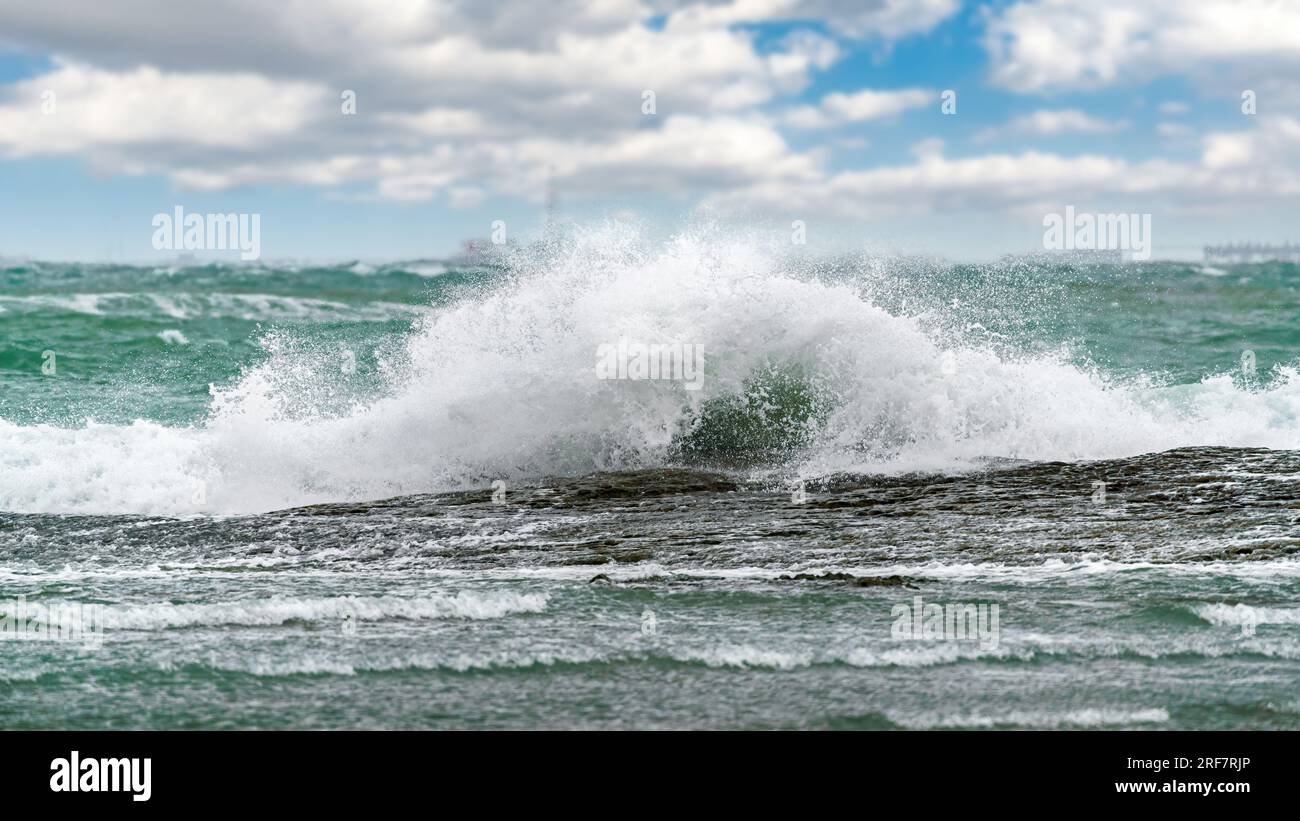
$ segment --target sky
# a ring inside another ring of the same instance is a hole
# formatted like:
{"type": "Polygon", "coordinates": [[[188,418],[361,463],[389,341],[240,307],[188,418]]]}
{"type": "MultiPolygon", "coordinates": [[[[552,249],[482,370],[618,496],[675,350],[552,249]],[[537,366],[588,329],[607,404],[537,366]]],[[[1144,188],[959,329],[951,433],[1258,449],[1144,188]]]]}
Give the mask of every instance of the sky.
{"type": "Polygon", "coordinates": [[[141,0],[0,0],[0,257],[145,261],[172,253],[152,248],[154,214],[186,212],[259,214],[264,258],[381,260],[442,257],[503,221],[511,238],[525,239],[540,230],[549,185],[563,219],[579,224],[631,217],[666,232],[705,222],[786,236],[799,220],[809,246],[978,259],[1042,249],[1044,216],[1065,210],[1150,214],[1156,257],[1198,259],[1205,243],[1300,241],[1300,0],[855,0],[549,0],[216,0],[164,3],[141,0]]]}

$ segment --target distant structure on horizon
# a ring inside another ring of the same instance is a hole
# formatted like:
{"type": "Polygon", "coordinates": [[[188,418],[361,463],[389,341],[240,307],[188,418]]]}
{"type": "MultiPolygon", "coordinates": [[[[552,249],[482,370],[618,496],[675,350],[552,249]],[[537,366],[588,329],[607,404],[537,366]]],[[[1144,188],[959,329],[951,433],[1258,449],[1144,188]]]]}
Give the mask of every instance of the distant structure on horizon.
{"type": "Polygon", "coordinates": [[[1278,261],[1300,263],[1300,245],[1289,243],[1282,245],[1273,245],[1254,243],[1233,244],[1222,246],[1204,246],[1204,261],[1208,263],[1240,263],[1278,261]]]}
{"type": "Polygon", "coordinates": [[[558,216],[558,196],[554,180],[554,166],[548,166],[544,202],[544,231],[549,235],[556,229],[558,216]]]}
{"type": "Polygon", "coordinates": [[[460,253],[443,261],[449,264],[475,267],[500,264],[510,251],[514,250],[519,246],[512,237],[503,244],[496,244],[487,239],[468,239],[463,241],[460,253]]]}
{"type": "MultiPolygon", "coordinates": [[[[508,253],[521,248],[512,235],[504,243],[498,244],[488,239],[472,238],[463,241],[460,253],[443,261],[451,265],[475,266],[498,265],[507,257],[508,253]]],[[[544,194],[543,237],[554,238],[561,229],[562,225],[559,216],[558,196],[554,182],[554,166],[548,166],[544,194]]],[[[529,245],[534,246],[539,243],[534,242],[529,245]]]]}

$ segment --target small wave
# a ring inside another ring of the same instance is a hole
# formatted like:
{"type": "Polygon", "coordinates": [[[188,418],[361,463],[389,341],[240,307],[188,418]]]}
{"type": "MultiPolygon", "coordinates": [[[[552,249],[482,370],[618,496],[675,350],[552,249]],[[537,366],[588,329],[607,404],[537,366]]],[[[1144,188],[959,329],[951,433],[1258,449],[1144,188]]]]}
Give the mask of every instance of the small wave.
{"type": "Polygon", "coordinates": [[[360,672],[384,672],[407,669],[439,670],[460,673],[476,671],[513,670],[569,664],[573,665],[660,662],[721,668],[786,671],[825,665],[845,665],[861,667],[921,667],[986,657],[1007,657],[1007,653],[984,653],[976,649],[939,646],[872,653],[861,649],[838,653],[819,653],[808,650],[772,650],[744,644],[658,651],[640,650],[606,651],[589,648],[578,648],[491,652],[475,654],[409,655],[385,660],[367,659],[363,662],[333,658],[321,659],[310,657],[289,661],[259,659],[253,662],[240,661],[222,668],[269,676],[324,673],[350,675],[360,672]]]}
{"type": "MultiPolygon", "coordinates": [[[[797,565],[769,567],[675,569],[656,562],[600,569],[614,583],[628,583],[659,578],[777,582],[792,574],[881,578],[897,576],[914,580],[983,581],[1026,583],[1049,579],[1099,577],[1132,573],[1162,573],[1264,580],[1300,576],[1300,559],[1290,558],[1247,561],[1159,562],[1137,560],[1122,561],[1086,556],[1068,560],[1053,558],[1031,563],[925,561],[884,565],[797,565]]],[[[593,571],[587,567],[538,567],[513,569],[506,574],[559,579],[589,580],[593,571]]]]}
{"type": "Polygon", "coordinates": [[[1078,638],[1066,641],[1053,636],[1004,635],[998,644],[986,647],[977,642],[940,641],[899,644],[780,648],[762,647],[749,644],[723,644],[701,647],[671,648],[663,658],[677,662],[717,667],[789,670],[827,665],[866,668],[919,668],[953,665],[973,662],[988,663],[1030,662],[1046,658],[1061,660],[1110,658],[1151,660],[1171,658],[1216,658],[1240,656],[1256,656],[1286,660],[1300,658],[1300,645],[1293,641],[1235,637],[1227,640],[1211,639],[1197,636],[1151,640],[1141,637],[1115,638],[1078,638]]]}
{"type": "MultiPolygon", "coordinates": [[[[1142,639],[1069,642],[1007,643],[983,650],[977,643],[953,642],[916,643],[907,646],[767,647],[742,642],[692,646],[662,646],[654,638],[619,647],[586,646],[569,642],[561,645],[459,652],[402,653],[386,656],[361,644],[366,653],[297,651],[289,656],[208,658],[202,665],[260,676],[312,675],[349,675],[414,670],[440,671],[449,673],[506,672],[561,666],[668,664],[755,672],[776,675],[818,667],[891,668],[913,669],[972,663],[1030,662],[1043,657],[1060,660],[1119,659],[1145,660],[1251,656],[1287,660],[1300,659],[1300,648],[1293,644],[1252,640],[1213,643],[1202,641],[1157,642],[1142,639]]],[[[1072,723],[1083,724],[1088,720],[1075,715],[1072,723]]]]}
{"type": "Polygon", "coordinates": [[[168,344],[186,345],[190,343],[188,339],[179,329],[167,329],[157,334],[157,337],[168,344]]]}
{"type": "Polygon", "coordinates": [[[0,670],[0,682],[11,683],[31,683],[36,682],[48,675],[56,675],[61,671],[50,665],[42,665],[34,668],[26,669],[17,668],[7,663],[6,667],[0,670]]]}
{"type": "Polygon", "coordinates": [[[672,654],[671,658],[678,661],[700,663],[712,667],[727,667],[746,668],[753,667],[786,670],[811,666],[814,661],[814,655],[810,652],[795,652],[772,650],[749,645],[724,645],[704,649],[679,651],[672,654]]]}
{"type": "Polygon", "coordinates": [[[102,294],[77,294],[62,296],[49,295],[13,296],[0,296],[0,309],[6,312],[21,310],[25,311],[44,310],[99,316],[105,315],[104,304],[117,300],[135,300],[134,295],[122,293],[104,293],[102,294]]]}
{"type": "Polygon", "coordinates": [[[113,293],[58,295],[0,296],[0,312],[62,312],[98,317],[168,318],[173,320],[212,319],[237,319],[251,322],[266,321],[327,322],[352,321],[381,321],[412,318],[427,311],[424,306],[382,301],[347,303],[317,298],[257,293],[113,293]]]}
{"type": "Polygon", "coordinates": [[[1276,625],[1300,625],[1300,608],[1280,608],[1253,606],[1242,604],[1229,605],[1222,603],[1195,606],[1191,609],[1198,617],[1215,626],[1225,626],[1238,627],[1269,624],[1276,625]]]}
{"type": "Polygon", "coordinates": [[[421,263],[405,264],[397,267],[396,270],[404,271],[425,278],[435,278],[443,275],[447,273],[451,270],[448,266],[442,263],[432,262],[423,262],[421,263]]]}
{"type": "Polygon", "coordinates": [[[385,673],[412,670],[459,673],[505,671],[521,671],[536,667],[547,668],[566,664],[581,665],[593,663],[608,663],[613,660],[600,652],[575,648],[566,650],[505,651],[474,654],[460,653],[441,655],[424,653],[399,655],[384,659],[368,656],[364,660],[317,656],[305,656],[289,660],[265,657],[251,659],[207,660],[204,664],[222,670],[262,677],[278,677],[302,675],[332,675],[353,676],[368,673],[385,673]]]}
{"type": "MultiPolygon", "coordinates": [[[[287,598],[253,599],[215,604],[184,604],[162,603],[105,606],[101,625],[106,630],[160,630],[197,627],[281,625],[290,622],[337,622],[349,618],[364,622],[398,619],[411,620],[444,619],[490,620],[515,614],[543,612],[549,598],[543,593],[483,592],[462,591],[454,595],[419,598],[382,597],[287,598]]],[[[28,617],[39,620],[40,604],[27,603],[28,617]]]]}
{"type": "Polygon", "coordinates": [[[911,729],[1022,727],[1045,729],[1064,727],[1091,727],[1165,723],[1169,720],[1169,713],[1163,708],[1153,708],[1137,710],[1125,710],[1106,708],[1089,708],[1059,713],[1014,711],[1002,714],[982,715],[886,715],[895,724],[911,729]]]}

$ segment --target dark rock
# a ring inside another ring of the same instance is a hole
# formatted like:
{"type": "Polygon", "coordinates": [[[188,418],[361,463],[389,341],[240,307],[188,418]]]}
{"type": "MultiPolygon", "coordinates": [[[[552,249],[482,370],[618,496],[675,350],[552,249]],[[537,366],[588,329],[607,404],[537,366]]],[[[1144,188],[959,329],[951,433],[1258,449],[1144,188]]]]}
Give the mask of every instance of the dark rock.
{"type": "Polygon", "coordinates": [[[796,581],[831,581],[848,582],[858,587],[897,586],[909,589],[918,589],[911,579],[898,575],[880,577],[862,576],[857,576],[847,573],[838,572],[820,574],[808,573],[788,574],[777,577],[781,580],[796,581]]]}

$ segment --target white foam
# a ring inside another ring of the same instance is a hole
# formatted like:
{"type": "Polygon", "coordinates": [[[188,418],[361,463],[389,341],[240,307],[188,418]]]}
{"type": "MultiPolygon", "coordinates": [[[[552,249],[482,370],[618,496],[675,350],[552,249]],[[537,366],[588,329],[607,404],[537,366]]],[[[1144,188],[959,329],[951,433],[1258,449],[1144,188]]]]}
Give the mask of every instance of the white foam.
{"type": "MultiPolygon", "coordinates": [[[[461,591],[454,595],[407,598],[389,596],[369,597],[300,598],[280,597],[197,604],[152,603],[137,605],[111,605],[104,608],[102,624],[105,630],[159,630],[190,627],[279,625],[291,621],[316,622],[337,622],[347,617],[363,622],[391,619],[460,619],[483,620],[501,618],[513,614],[543,612],[549,598],[543,593],[487,592],[461,591]]],[[[28,603],[28,613],[40,605],[28,603]]]]}
{"type": "Polygon", "coordinates": [[[448,273],[450,269],[445,264],[436,262],[420,262],[420,263],[400,265],[400,269],[419,276],[427,278],[435,278],[448,273]]]}
{"type": "Polygon", "coordinates": [[[203,662],[221,669],[264,677],[278,677],[290,675],[335,675],[352,676],[360,673],[423,670],[458,672],[525,669],[532,667],[550,667],[560,664],[577,664],[612,661],[610,657],[592,649],[571,648],[567,649],[521,651],[507,650],[476,653],[439,653],[397,654],[385,657],[370,652],[361,657],[348,656],[342,657],[307,653],[288,659],[276,657],[238,658],[228,660],[207,658],[203,662]]]}
{"type": "Polygon", "coordinates": [[[316,298],[254,293],[139,293],[103,292],[59,295],[0,296],[0,309],[28,311],[60,311],[95,316],[153,317],[160,313],[174,319],[185,320],[201,317],[214,318],[235,318],[247,321],[273,321],[282,320],[312,322],[353,321],[380,321],[392,319],[406,319],[424,312],[423,307],[391,302],[372,302],[352,304],[316,298]]]}
{"type": "Polygon", "coordinates": [[[998,726],[1018,726],[1044,729],[1060,727],[1087,727],[1163,723],[1169,720],[1168,711],[1162,708],[1131,710],[1108,708],[1087,708],[1060,713],[1015,711],[1000,714],[928,715],[919,716],[891,714],[886,716],[896,724],[913,729],[950,728],[988,728],[998,726]]]}
{"type": "MultiPolygon", "coordinates": [[[[843,574],[865,577],[909,576],[917,578],[951,581],[986,581],[1032,584],[1038,581],[1055,581],[1065,578],[1096,577],[1101,584],[1114,574],[1140,573],[1195,576],[1205,578],[1218,576],[1257,581],[1272,581],[1300,576],[1300,560],[1290,558],[1250,561],[1175,562],[1119,561],[1084,555],[1068,561],[1052,558],[1033,563],[973,562],[954,563],[937,560],[885,565],[804,565],[792,567],[755,567],[671,569],[653,561],[599,570],[616,583],[631,582],[663,576],[687,579],[719,579],[765,581],[781,581],[781,577],[797,573],[814,575],[843,574]]],[[[500,573],[513,577],[536,577],[587,581],[594,574],[591,567],[536,567],[511,569],[500,573]]],[[[495,571],[476,571],[492,576],[495,571]]]]}
{"type": "Polygon", "coordinates": [[[1249,626],[1266,624],[1279,625],[1300,625],[1300,608],[1281,608],[1254,606],[1242,604],[1229,605],[1221,603],[1196,606],[1192,609],[1199,617],[1215,626],[1249,626]]]}
{"type": "Polygon", "coordinates": [[[807,667],[814,663],[815,657],[811,651],[784,651],[762,648],[746,644],[726,644],[702,648],[696,648],[674,651],[672,657],[680,661],[702,663],[710,667],[765,668],[784,670],[807,667]]]}
{"type": "Polygon", "coordinates": [[[77,430],[44,425],[18,426],[0,419],[0,510],[40,513],[94,512],[180,515],[201,513],[206,506],[198,501],[206,497],[205,478],[211,474],[205,458],[205,436],[191,429],[167,427],[140,420],[126,427],[91,423],[77,430]]]}
{"type": "Polygon", "coordinates": [[[158,338],[169,344],[187,345],[189,342],[188,338],[178,329],[167,329],[157,334],[158,338]]]}
{"type": "Polygon", "coordinates": [[[1003,648],[980,649],[977,645],[954,642],[935,642],[906,646],[880,647],[830,647],[818,649],[777,649],[746,644],[721,644],[702,647],[678,648],[671,651],[669,656],[678,661],[704,664],[711,667],[757,668],[788,670],[828,664],[841,664],[862,668],[885,667],[927,667],[974,660],[1031,659],[1035,653],[1028,649],[1015,650],[1003,648]]]}

